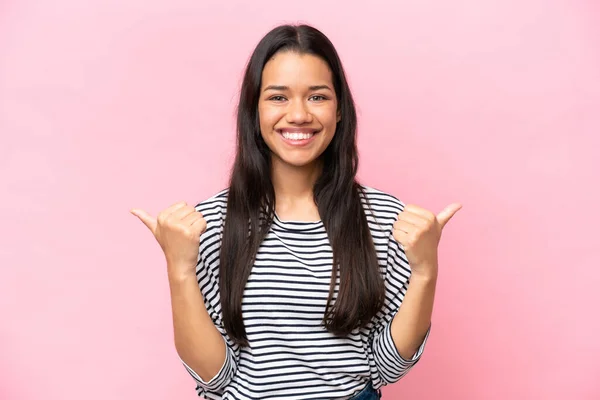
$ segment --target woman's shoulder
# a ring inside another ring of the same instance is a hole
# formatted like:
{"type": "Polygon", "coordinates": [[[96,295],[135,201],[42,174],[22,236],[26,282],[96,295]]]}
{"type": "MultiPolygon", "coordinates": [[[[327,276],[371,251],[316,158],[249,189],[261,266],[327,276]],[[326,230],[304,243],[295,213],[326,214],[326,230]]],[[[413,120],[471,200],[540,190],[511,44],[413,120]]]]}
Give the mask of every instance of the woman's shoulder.
{"type": "Polygon", "coordinates": [[[195,207],[196,211],[201,213],[207,222],[208,227],[222,225],[226,214],[227,204],[227,197],[229,190],[228,188],[221,190],[218,192],[211,195],[198,203],[195,207]]]}
{"type": "Polygon", "coordinates": [[[368,208],[375,214],[387,214],[391,213],[396,215],[404,209],[404,203],[396,196],[388,192],[369,186],[361,184],[362,193],[360,193],[360,197],[368,208]]]}
{"type": "Polygon", "coordinates": [[[226,206],[227,200],[227,196],[230,188],[225,188],[207,197],[198,203],[195,207],[199,212],[203,209],[218,207],[222,207],[226,206]]]}

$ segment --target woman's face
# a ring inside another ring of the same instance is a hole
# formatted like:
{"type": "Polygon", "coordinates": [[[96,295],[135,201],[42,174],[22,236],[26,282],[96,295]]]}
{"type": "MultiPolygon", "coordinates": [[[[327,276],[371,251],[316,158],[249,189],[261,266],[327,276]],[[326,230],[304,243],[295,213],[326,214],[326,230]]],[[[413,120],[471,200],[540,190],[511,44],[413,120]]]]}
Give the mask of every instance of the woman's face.
{"type": "Polygon", "coordinates": [[[308,165],[318,159],[333,139],[339,117],[337,100],[332,81],[332,74],[326,62],[317,56],[288,51],[278,53],[268,61],[263,70],[258,109],[262,137],[272,152],[273,157],[287,164],[299,167],[308,165]]]}

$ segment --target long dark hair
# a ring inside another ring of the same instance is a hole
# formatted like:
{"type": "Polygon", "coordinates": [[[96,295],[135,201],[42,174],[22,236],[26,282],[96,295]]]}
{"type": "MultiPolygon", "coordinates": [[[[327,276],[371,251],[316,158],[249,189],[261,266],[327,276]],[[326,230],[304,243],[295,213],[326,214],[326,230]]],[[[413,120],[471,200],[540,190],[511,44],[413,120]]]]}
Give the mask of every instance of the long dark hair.
{"type": "Polygon", "coordinates": [[[329,295],[323,321],[327,330],[339,336],[348,335],[353,329],[365,327],[382,306],[385,294],[374,245],[360,197],[365,192],[357,181],[358,155],[356,144],[357,117],[354,103],[339,56],[330,40],[317,29],[306,25],[282,25],[272,30],[259,42],[248,63],[243,80],[237,112],[237,152],[231,173],[224,230],[220,255],[220,296],[224,326],[231,339],[242,346],[248,346],[246,332],[242,317],[242,298],[257,252],[273,221],[276,201],[271,176],[271,153],[261,135],[258,110],[262,73],[265,63],[278,52],[289,51],[318,56],[329,65],[341,115],[332,141],[321,156],[324,168],[313,189],[315,201],[333,250],[333,265],[329,295]],[[340,280],[339,292],[335,302],[333,296],[338,272],[340,280]]]}

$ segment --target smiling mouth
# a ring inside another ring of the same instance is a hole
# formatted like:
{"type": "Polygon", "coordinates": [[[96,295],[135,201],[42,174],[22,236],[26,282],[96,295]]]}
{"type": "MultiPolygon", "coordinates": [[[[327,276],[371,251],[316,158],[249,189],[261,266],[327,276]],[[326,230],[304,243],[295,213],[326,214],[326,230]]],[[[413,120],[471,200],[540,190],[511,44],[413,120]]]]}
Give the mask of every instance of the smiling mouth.
{"type": "Polygon", "coordinates": [[[293,130],[276,130],[284,139],[292,141],[302,141],[310,139],[320,131],[312,130],[303,130],[299,131],[293,130]]]}

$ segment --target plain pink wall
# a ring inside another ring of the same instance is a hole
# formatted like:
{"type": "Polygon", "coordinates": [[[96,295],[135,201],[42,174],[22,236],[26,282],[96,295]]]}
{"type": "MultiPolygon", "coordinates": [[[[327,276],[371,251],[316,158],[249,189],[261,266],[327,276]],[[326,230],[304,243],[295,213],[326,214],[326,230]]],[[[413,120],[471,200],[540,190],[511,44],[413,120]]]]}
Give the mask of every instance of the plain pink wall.
{"type": "Polygon", "coordinates": [[[436,211],[454,200],[465,204],[445,231],[441,249],[441,270],[432,334],[423,359],[405,379],[383,391],[386,399],[494,400],[499,399],[600,399],[600,315],[598,238],[600,165],[596,157],[600,146],[600,7],[595,1],[503,0],[323,2],[157,0],[3,1],[0,12],[0,400],[67,400],[194,399],[194,384],[177,359],[172,340],[169,295],[162,253],[148,231],[127,210],[138,206],[154,213],[179,200],[200,201],[225,186],[233,148],[234,109],[244,64],[259,38],[280,22],[306,21],[323,30],[340,50],[359,107],[361,164],[360,175],[364,182],[436,211]]]}

